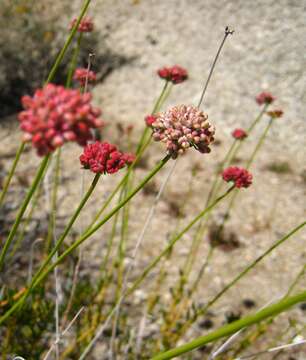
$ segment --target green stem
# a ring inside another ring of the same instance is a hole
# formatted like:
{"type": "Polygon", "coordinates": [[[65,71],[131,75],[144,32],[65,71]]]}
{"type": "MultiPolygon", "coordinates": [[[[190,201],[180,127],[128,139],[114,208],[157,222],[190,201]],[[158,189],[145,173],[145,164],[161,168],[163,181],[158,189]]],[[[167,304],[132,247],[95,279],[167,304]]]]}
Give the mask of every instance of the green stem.
{"type": "Polygon", "coordinates": [[[53,237],[56,218],[57,200],[58,189],[60,173],[60,164],[61,152],[61,148],[57,148],[55,167],[53,182],[51,200],[51,211],[49,216],[49,220],[47,238],[46,250],[48,252],[51,246],[53,237]]]}
{"type": "Polygon", "coordinates": [[[135,161],[130,165],[126,173],[122,179],[108,198],[104,203],[101,209],[98,211],[93,220],[87,228],[86,232],[93,228],[94,224],[96,223],[117,193],[120,189],[121,187],[125,185],[133,169],[138,162],[146,148],[147,148],[151,140],[151,138],[149,138],[143,145],[143,146],[140,151],[136,157],[135,161]]]}
{"type": "Polygon", "coordinates": [[[154,175],[158,173],[161,168],[165,165],[170,158],[168,154],[163,160],[159,162],[155,168],[143,179],[137,187],[133,190],[111,211],[99,222],[95,226],[85,233],[66,250],[57,260],[53,265],[48,268],[45,274],[43,274],[44,277],[56,266],[67,256],[76,248],[99,229],[114,215],[130,200],[135,196],[154,175]]]}
{"type": "Polygon", "coordinates": [[[21,155],[23,151],[25,146],[25,142],[21,142],[21,143],[18,149],[13,163],[7,178],[5,182],[4,183],[3,189],[1,193],[0,200],[0,207],[1,207],[5,197],[10,184],[11,180],[13,176],[18,163],[21,155]]]}
{"type": "MultiPolygon", "coordinates": [[[[157,165],[141,182],[134,190],[129,193],[125,199],[124,199],[108,214],[95,226],[86,232],[76,241],[61,255],[47,268],[45,272],[41,273],[44,269],[46,264],[49,263],[53,256],[68,233],[70,229],[69,226],[71,227],[73,223],[72,219],[76,219],[77,216],[81,210],[79,205],[78,210],[77,210],[63,234],[55,246],[52,250],[45,262],[41,267],[34,277],[31,284],[28,289],[22,297],[0,318],[0,324],[5,321],[8,317],[16,311],[25,300],[32,291],[43,281],[52,270],[60,263],[76,248],[100,228],[128,202],[132,198],[140,191],[143,187],[167,162],[171,158],[168,154],[164,159],[160,161],[157,165]]],[[[80,205],[83,203],[83,206],[86,202],[82,201],[80,205]]],[[[87,192],[83,200],[87,197],[87,192]]],[[[94,181],[97,180],[95,176],[94,181]]]]}
{"type": "MultiPolygon", "coordinates": [[[[11,252],[10,253],[10,259],[12,259],[13,258],[23,239],[27,228],[33,216],[34,211],[38,203],[42,190],[42,179],[44,178],[45,174],[45,173],[44,173],[41,180],[35,195],[34,196],[32,201],[32,205],[27,217],[23,223],[22,229],[21,230],[18,234],[17,238],[11,252]]],[[[47,168],[46,167],[45,171],[46,173],[47,168]]]]}
{"type": "Polygon", "coordinates": [[[178,347],[159,354],[153,357],[151,360],[164,360],[171,359],[194,350],[205,345],[205,344],[216,341],[224,337],[229,336],[237,332],[242,329],[257,323],[272,316],[275,316],[287,310],[294,305],[306,300],[306,291],[303,292],[298,294],[298,295],[287,298],[267,307],[260,311],[252,315],[247,316],[239,320],[224,326],[214,331],[207,335],[199,337],[196,339],[190,342],[178,347]]]}
{"type": "Polygon", "coordinates": [[[163,88],[154,106],[152,111],[152,115],[159,111],[162,104],[165,100],[165,95],[169,96],[169,95],[171,88],[168,89],[170,89],[166,94],[166,92],[169,82],[167,81],[166,80],[163,88]]]}
{"type": "Polygon", "coordinates": [[[23,216],[32,197],[37,188],[38,184],[39,184],[49,160],[50,156],[51,155],[46,155],[42,161],[40,166],[35,177],[31,186],[19,210],[14,223],[6,241],[1,252],[0,257],[0,270],[2,270],[4,259],[9,248],[17,231],[20,224],[23,216]]]}
{"type": "Polygon", "coordinates": [[[73,74],[76,67],[78,55],[80,51],[81,41],[82,41],[83,33],[81,32],[78,37],[77,42],[77,44],[73,52],[73,53],[69,68],[66,83],[66,87],[68,88],[71,86],[73,74]]]}
{"type": "Polygon", "coordinates": [[[306,221],[304,221],[279,240],[277,241],[262,254],[258,257],[249,265],[241,272],[230,282],[211,300],[208,303],[198,314],[199,315],[205,314],[210,307],[217,302],[217,300],[242,278],[260,262],[272,252],[272,251],[283,243],[306,225],[306,221]]]}
{"type": "Polygon", "coordinates": [[[234,189],[234,186],[230,187],[225,193],[216,199],[210,206],[206,208],[197,215],[181,232],[174,237],[160,254],[147,266],[143,272],[128,291],[127,290],[127,295],[131,294],[140,284],[151,270],[153,268],[157,265],[164,256],[168,254],[178,240],[195,224],[203,217],[207,214],[224,198],[234,189]]]}
{"type": "MultiPolygon", "coordinates": [[[[91,0],[86,0],[82,9],[80,16],[79,16],[75,25],[71,31],[64,45],[56,59],[54,64],[51,69],[48,75],[47,79],[45,83],[46,84],[52,81],[60,64],[74,37],[78,27],[82,19],[86,12],[91,0]]],[[[12,178],[13,176],[21,155],[23,151],[25,146],[25,142],[22,142],[19,147],[17,151],[16,156],[9,174],[7,179],[5,182],[3,190],[0,197],[0,208],[2,204],[5,197],[12,178]]]]}
{"type": "MultiPolygon", "coordinates": [[[[254,150],[246,164],[246,169],[248,170],[251,166],[259,150],[263,144],[265,140],[270,128],[271,128],[273,120],[273,118],[271,118],[269,122],[259,140],[254,150]]],[[[233,194],[224,217],[224,219],[222,223],[219,228],[218,233],[222,232],[225,225],[225,224],[229,218],[230,212],[234,205],[234,203],[238,194],[238,191],[235,191],[233,194]]]]}
{"type": "MultiPolygon", "coordinates": [[[[191,247],[189,254],[185,263],[186,269],[184,276],[187,277],[191,270],[191,265],[195,262],[195,258],[197,254],[197,250],[199,246],[200,241],[203,237],[204,233],[206,229],[207,223],[209,217],[206,217],[206,222],[201,221],[196,231],[191,247]]],[[[221,169],[228,165],[230,165],[240,149],[243,143],[243,141],[235,139],[232,144],[220,165],[221,169]]],[[[217,196],[222,186],[223,182],[221,181],[220,174],[219,170],[215,173],[215,178],[210,191],[207,198],[206,202],[206,206],[217,196]]],[[[269,104],[266,104],[251,124],[247,130],[249,136],[253,130],[260,120],[265,113],[269,104]]]]}
{"type": "Polygon", "coordinates": [[[57,57],[53,66],[52,67],[50,72],[47,78],[46,83],[48,83],[52,81],[55,75],[57,70],[65,55],[65,54],[69,47],[77,31],[79,25],[82,19],[86,12],[91,1],[92,0],[85,0],[85,1],[80,14],[68,37],[63,47],[57,57]]]}
{"type": "MultiPolygon", "coordinates": [[[[146,126],[143,132],[137,147],[136,154],[136,158],[134,162],[130,165],[126,174],[118,184],[112,193],[109,197],[104,203],[101,209],[98,211],[90,225],[88,226],[87,231],[91,229],[101,216],[104,211],[108,206],[121,187],[125,185],[131,173],[140,159],[143,154],[149,145],[151,141],[151,135],[147,137],[149,133],[150,128],[146,126]]],[[[158,111],[163,103],[169,95],[171,89],[170,85],[167,92],[168,84],[166,81],[160,95],[157,100],[153,108],[152,113],[153,114],[158,111]]]]}
{"type": "MultiPolygon", "coordinates": [[[[100,174],[96,174],[94,178],[90,187],[87,192],[84,196],[78,207],[67,225],[63,233],[55,245],[44,262],[40,267],[38,271],[33,278],[28,288],[22,297],[0,318],[0,325],[4,321],[14,312],[20,307],[33,290],[39,283],[38,279],[39,280],[43,271],[52,259],[55,253],[56,253],[68,234],[74,223],[88,199],[92,193],[100,177],[100,174]]],[[[54,269],[56,265],[59,258],[57,258],[57,261],[53,263],[52,270],[54,269]]]]}

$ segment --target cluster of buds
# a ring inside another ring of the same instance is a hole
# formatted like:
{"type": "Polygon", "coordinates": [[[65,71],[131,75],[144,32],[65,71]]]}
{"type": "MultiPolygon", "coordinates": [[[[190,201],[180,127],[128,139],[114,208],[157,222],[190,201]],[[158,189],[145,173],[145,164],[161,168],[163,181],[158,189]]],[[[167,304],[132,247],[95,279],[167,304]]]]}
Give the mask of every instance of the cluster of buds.
{"type": "Polygon", "coordinates": [[[182,105],[176,106],[163,113],[158,114],[155,121],[151,124],[153,131],[153,139],[156,141],[160,141],[166,143],[167,152],[174,160],[179,154],[183,154],[188,148],[193,147],[202,153],[209,153],[210,151],[209,145],[213,142],[214,138],[215,129],[208,120],[208,116],[197,108],[191,106],[182,105]]]}
{"type": "Polygon", "coordinates": [[[237,167],[228,167],[223,171],[222,176],[224,181],[229,182],[234,182],[234,184],[236,188],[240,188],[244,187],[245,188],[249,187],[252,183],[252,174],[247,171],[246,169],[237,167]]]}
{"type": "Polygon", "coordinates": [[[155,122],[157,117],[154,115],[147,115],[144,120],[145,120],[146,125],[149,127],[151,127],[154,122],[155,122]]]}
{"type": "Polygon", "coordinates": [[[81,86],[85,86],[86,82],[90,83],[94,83],[96,80],[96,74],[92,71],[85,68],[77,68],[74,73],[73,79],[79,82],[81,86]]]}
{"type": "Polygon", "coordinates": [[[97,141],[95,143],[89,144],[84,148],[83,154],[79,158],[82,165],[84,169],[90,169],[93,173],[106,174],[106,173],[111,174],[115,173],[125,166],[131,164],[135,160],[135,156],[131,154],[126,153],[122,153],[118,151],[116,146],[112,144],[106,142],[102,143],[97,141]]]}
{"type": "Polygon", "coordinates": [[[276,110],[268,111],[267,114],[268,115],[272,118],[279,118],[283,116],[283,110],[279,109],[274,109],[276,110]]]}
{"type": "Polygon", "coordinates": [[[82,146],[86,145],[87,141],[92,139],[91,129],[100,128],[103,124],[99,118],[101,111],[91,106],[91,94],[88,93],[82,94],[77,90],[67,89],[62,86],[58,86],[54,84],[47,84],[44,88],[36,90],[33,97],[27,96],[22,97],[22,104],[24,111],[20,112],[18,117],[20,122],[21,129],[25,132],[24,141],[31,141],[37,152],[41,156],[45,155],[55,150],[55,148],[62,146],[66,142],[71,141],[76,142],[82,146]]]}
{"type": "Polygon", "coordinates": [[[243,140],[244,139],[248,136],[246,131],[240,128],[236,128],[232,133],[232,135],[235,139],[239,140],[243,140]]]}
{"type": "MultiPolygon", "coordinates": [[[[84,17],[80,22],[80,23],[77,30],[79,32],[92,32],[94,28],[94,25],[92,19],[88,17],[84,17]]],[[[70,24],[70,30],[74,27],[77,21],[76,17],[75,19],[72,20],[70,24]]]]}
{"type": "Polygon", "coordinates": [[[177,65],[175,65],[171,67],[165,67],[158,70],[157,72],[160,77],[161,78],[171,82],[174,84],[178,84],[183,82],[184,81],[188,78],[188,75],[187,70],[177,65]]]}
{"type": "Polygon", "coordinates": [[[271,104],[274,100],[275,102],[275,98],[271,93],[267,92],[263,92],[256,96],[256,101],[258,105],[269,104],[271,104]]]}

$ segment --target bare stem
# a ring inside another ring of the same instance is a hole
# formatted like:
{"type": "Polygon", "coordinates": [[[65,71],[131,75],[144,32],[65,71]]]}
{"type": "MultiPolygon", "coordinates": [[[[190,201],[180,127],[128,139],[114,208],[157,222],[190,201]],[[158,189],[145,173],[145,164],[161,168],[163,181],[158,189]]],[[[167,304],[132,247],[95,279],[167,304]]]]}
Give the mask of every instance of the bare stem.
{"type": "Polygon", "coordinates": [[[230,30],[228,26],[225,29],[225,33],[222,41],[220,45],[214,60],[212,65],[207,79],[204,86],[199,103],[198,104],[197,106],[199,109],[202,103],[209,83],[215,67],[220,54],[228,35],[232,35],[234,32],[234,30],[230,30]]]}

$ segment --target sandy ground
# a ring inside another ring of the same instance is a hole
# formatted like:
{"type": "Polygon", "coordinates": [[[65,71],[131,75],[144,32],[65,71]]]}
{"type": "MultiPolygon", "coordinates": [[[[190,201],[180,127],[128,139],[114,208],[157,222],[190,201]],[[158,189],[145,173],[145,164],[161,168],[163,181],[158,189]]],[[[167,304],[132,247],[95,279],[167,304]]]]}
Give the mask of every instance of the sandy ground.
{"type": "MultiPolygon", "coordinates": [[[[134,59],[111,74],[94,89],[95,102],[103,108],[103,115],[108,124],[102,136],[124,147],[126,140],[115,131],[117,123],[134,126],[133,137],[135,143],[144,126],[143,117],[149,113],[162,86],[161,81],[155,74],[157,68],[176,63],[188,69],[190,76],[188,82],[174,87],[166,106],[182,103],[195,104],[215,53],[222,38],[225,24],[235,29],[235,33],[227,42],[208,89],[203,108],[216,127],[216,138],[221,144],[213,146],[211,155],[202,155],[192,151],[180,159],[164,193],[137,257],[136,274],[165,246],[167,233],[176,226],[176,218],[171,209],[172,202],[181,207],[185,201],[192,170],[196,164],[201,169],[192,183],[192,193],[186,207],[182,227],[202,208],[217,166],[231,142],[230,132],[235,127],[247,127],[259,111],[253,97],[262,90],[269,90],[278,98],[274,107],[281,107],[285,113],[283,118],[275,121],[266,141],[251,169],[254,176],[254,185],[246,190],[242,190],[227,226],[228,231],[234,231],[241,242],[240,248],[229,253],[217,249],[196,297],[203,302],[208,300],[251,261],[282,236],[305,219],[306,180],[305,149],[306,122],[305,81],[305,1],[173,1],[124,1],[106,0],[99,2],[93,2],[90,13],[94,15],[95,24],[103,40],[114,52],[134,59]],[[269,171],[267,167],[278,162],[288,162],[291,170],[284,174],[269,171]]],[[[246,298],[254,299],[258,308],[285,292],[305,261],[306,231],[302,230],[279,248],[241,281],[225,298],[220,300],[213,309],[216,315],[216,324],[221,324],[227,310],[241,310],[241,301],[246,298]]],[[[60,215],[66,215],[72,211],[79,200],[82,176],[77,160],[80,148],[68,144],[63,153],[63,176],[68,178],[60,192],[61,202],[60,215]]],[[[128,250],[132,251],[154,197],[150,195],[139,194],[132,202],[128,250]]],[[[94,271],[98,265],[111,227],[107,226],[84,245],[87,271],[94,271]]],[[[119,174],[101,181],[79,227],[89,222],[91,215],[120,178],[119,174]]],[[[1,161],[6,168],[10,165],[2,160],[16,149],[20,135],[17,130],[1,128],[1,161]]],[[[175,249],[175,262],[169,263],[170,280],[175,279],[192,240],[192,232],[188,232],[175,249]]],[[[152,144],[147,154],[147,169],[137,169],[138,180],[164,155],[162,145],[152,144]]],[[[247,160],[268,119],[264,117],[252,137],[248,139],[239,155],[242,161],[247,160]]],[[[25,154],[18,170],[18,174],[32,174],[39,161],[32,151],[25,154]]],[[[207,242],[204,238],[195,269],[199,268],[208,249],[207,242]]],[[[171,164],[167,165],[154,180],[157,189],[171,164]]],[[[295,359],[305,359],[306,350],[291,356],[295,359]]],[[[224,207],[220,206],[213,218],[218,221],[224,207]]],[[[306,320],[298,309],[292,316],[306,320]]],[[[85,183],[90,184],[91,175],[86,173],[85,183]]],[[[305,278],[297,289],[305,284],[305,278]]],[[[149,281],[144,288],[150,288],[149,281]]]]}

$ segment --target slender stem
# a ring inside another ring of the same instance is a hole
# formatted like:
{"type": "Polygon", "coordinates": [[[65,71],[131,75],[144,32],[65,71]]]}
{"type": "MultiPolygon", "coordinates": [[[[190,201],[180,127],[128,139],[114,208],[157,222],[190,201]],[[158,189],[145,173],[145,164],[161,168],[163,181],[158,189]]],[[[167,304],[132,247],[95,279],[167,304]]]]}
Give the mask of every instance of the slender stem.
{"type": "MultiPolygon", "coordinates": [[[[150,129],[146,126],[143,132],[136,150],[136,158],[134,162],[130,165],[126,174],[118,184],[112,193],[109,197],[104,203],[101,209],[98,211],[90,225],[88,226],[87,231],[91,229],[98,220],[104,211],[108,206],[114,197],[120,189],[120,188],[126,184],[129,176],[142,156],[146,149],[149,145],[151,141],[151,134],[147,139],[150,129]]],[[[165,82],[164,86],[159,97],[156,102],[153,108],[152,113],[153,114],[160,109],[161,106],[170,92],[171,86],[168,87],[168,82],[165,82]]]]}
{"type": "Polygon", "coordinates": [[[294,305],[306,300],[306,291],[304,291],[295,296],[290,297],[280,301],[275,304],[271,305],[256,313],[252,315],[247,316],[239,320],[224,326],[214,331],[207,335],[198,338],[190,342],[176,348],[159,354],[153,357],[152,360],[164,360],[171,359],[180,355],[187,353],[208,343],[213,342],[227,336],[231,335],[236,332],[243,328],[250,326],[270,317],[275,316],[287,310],[294,305]]]}
{"type": "Polygon", "coordinates": [[[169,250],[172,249],[176,242],[195,224],[202,218],[207,214],[224,198],[234,189],[234,186],[230,187],[225,193],[217,198],[210,206],[206,208],[197,215],[181,232],[174,237],[160,254],[150,263],[139,277],[134,283],[131,288],[127,291],[127,295],[131,294],[139,285],[151,270],[151,269],[155,267],[164,256],[168,254],[169,250]]]}
{"type": "Polygon", "coordinates": [[[152,177],[165,165],[170,158],[168,154],[163,160],[159,162],[155,168],[143,179],[137,187],[133,190],[111,211],[99,222],[95,226],[85,233],[76,241],[58,258],[57,262],[48,269],[44,275],[44,277],[56,266],[67,256],[76,248],[94,233],[99,229],[128,202],[132,198],[137,194],[152,177]]]}
{"type": "MultiPolygon", "coordinates": [[[[271,118],[269,122],[259,140],[255,147],[255,148],[251,155],[246,164],[246,169],[249,169],[253,162],[259,150],[263,144],[268,132],[272,125],[273,119],[271,118]]],[[[225,225],[225,224],[229,218],[230,212],[234,205],[234,203],[238,194],[238,191],[235,191],[233,194],[222,222],[218,230],[218,235],[222,232],[225,225]]]]}
{"type": "Polygon", "coordinates": [[[219,292],[213,297],[204,308],[200,310],[198,315],[202,315],[202,314],[206,313],[209,308],[218,301],[221,296],[222,296],[234,285],[242,278],[260,262],[265,258],[275,249],[282,244],[294,234],[304,227],[306,224],[306,220],[292,230],[283,237],[277,241],[262,254],[258,257],[241,272],[231,281],[219,292]]]}
{"type": "MultiPolygon", "coordinates": [[[[73,39],[80,23],[82,19],[86,12],[91,0],[86,0],[84,3],[80,16],[79,16],[64,45],[56,59],[54,64],[51,69],[46,80],[46,84],[52,81],[63,58],[69,47],[69,46],[73,39]]],[[[3,190],[0,197],[0,208],[2,204],[5,197],[12,178],[13,176],[21,155],[23,151],[25,146],[25,142],[22,142],[19,147],[17,151],[16,156],[11,169],[8,176],[7,180],[5,181],[3,190]]]]}
{"type": "Polygon", "coordinates": [[[21,155],[23,151],[25,146],[25,142],[21,142],[21,143],[18,149],[13,163],[7,178],[4,183],[3,189],[1,193],[0,200],[0,207],[1,207],[5,197],[10,184],[11,180],[13,176],[18,163],[21,155]]]}
{"type": "Polygon", "coordinates": [[[80,23],[88,8],[91,1],[92,0],[85,0],[80,14],[69,35],[64,45],[56,59],[54,64],[51,69],[51,70],[46,80],[46,84],[52,81],[55,75],[58,68],[64,57],[66,52],[70,45],[76,33],[80,23]]]}
{"type": "Polygon", "coordinates": [[[224,44],[228,36],[228,35],[233,34],[234,31],[229,30],[228,26],[227,28],[226,26],[224,37],[220,45],[214,60],[210,70],[209,75],[204,86],[201,96],[200,100],[197,107],[200,108],[201,105],[206,91],[210,80],[215,67],[220,54],[224,44]]]}
{"type": "MultiPolygon", "coordinates": [[[[34,211],[36,207],[41,194],[42,188],[42,179],[38,187],[36,193],[33,198],[32,203],[31,209],[29,211],[28,215],[24,221],[23,224],[22,228],[19,232],[14,245],[10,253],[10,260],[12,260],[24,237],[27,228],[33,216],[34,211]]],[[[43,174],[42,178],[45,176],[43,174]]]]}
{"type": "Polygon", "coordinates": [[[61,152],[61,148],[58,148],[56,154],[55,164],[55,168],[53,182],[51,200],[51,211],[50,211],[48,228],[47,241],[46,248],[47,252],[48,252],[51,246],[54,233],[55,222],[56,220],[57,200],[60,171],[60,164],[61,152]]]}
{"type": "Polygon", "coordinates": [[[83,33],[81,32],[78,37],[76,46],[74,49],[68,72],[68,73],[66,81],[66,87],[68,88],[71,86],[73,74],[76,67],[78,55],[79,55],[81,43],[83,35],[83,33]]]}
{"type": "MultiPolygon", "coordinates": [[[[55,254],[56,253],[68,234],[74,223],[88,199],[92,193],[100,177],[100,174],[96,174],[90,187],[85,195],[79,205],[66,227],[63,233],[49,254],[44,262],[40,267],[38,271],[33,278],[28,288],[23,295],[0,319],[0,323],[3,321],[19,308],[30,294],[34,288],[38,285],[39,281],[38,281],[47,265],[49,264],[55,254]]],[[[59,261],[59,256],[53,263],[50,271],[54,269],[59,261]]]]}
{"type": "Polygon", "coordinates": [[[35,177],[31,186],[19,210],[14,223],[9,234],[7,239],[2,249],[0,256],[0,270],[2,269],[3,265],[4,259],[9,248],[17,231],[20,224],[23,216],[32,197],[37,188],[38,184],[39,184],[49,160],[50,156],[51,155],[46,155],[42,161],[40,166],[35,177]]]}
{"type": "MultiPolygon", "coordinates": [[[[89,188],[79,204],[79,205],[68,223],[64,231],[55,245],[48,255],[45,261],[41,266],[37,273],[35,275],[32,281],[31,285],[33,285],[43,271],[49,263],[58,250],[65,239],[79,215],[81,211],[87,202],[92,193],[96,186],[100,178],[101,174],[96,174],[89,188]]],[[[55,264],[57,260],[56,258],[56,261],[52,264],[55,264]]],[[[30,285],[29,290],[30,290],[32,286],[31,287],[30,285]]]]}
{"type": "MultiPolygon", "coordinates": [[[[31,292],[35,288],[40,284],[55,267],[60,263],[76,248],[94,233],[101,227],[114,215],[132,198],[140,191],[143,187],[167,162],[171,158],[168,154],[164,159],[160,161],[157,165],[141,182],[134,190],[129,193],[125,199],[124,199],[95,226],[86,232],[76,241],[61,255],[57,259],[54,263],[47,268],[45,272],[43,272],[44,268],[48,264],[59,247],[64,240],[70,229],[74,221],[77,217],[81,210],[82,205],[84,205],[86,201],[90,194],[87,193],[83,199],[76,212],[73,216],[60,239],[58,241],[56,245],[52,250],[44,263],[38,271],[34,277],[32,282],[30,286],[23,296],[19,301],[14,304],[0,319],[0,324],[4,321],[13,313],[17,310],[31,292]]],[[[94,181],[97,181],[99,178],[95,177],[94,181]]]]}
{"type": "MultiPolygon", "coordinates": [[[[174,237],[163,251],[146,267],[142,273],[136,280],[129,289],[127,289],[125,293],[123,293],[119,300],[115,303],[113,307],[110,311],[107,318],[104,323],[97,331],[94,337],[90,342],[81,355],[79,360],[83,360],[87,355],[97,340],[103,332],[108,323],[113,315],[117,310],[120,306],[124,298],[132,294],[142,282],[146,277],[151,270],[157,265],[164,256],[168,254],[178,240],[203,216],[208,213],[225,197],[233,190],[234,186],[231,187],[211,205],[198,214],[178,235],[174,237]]],[[[1,317],[0,322],[1,324],[1,317]]]]}

